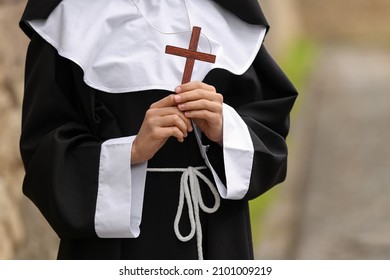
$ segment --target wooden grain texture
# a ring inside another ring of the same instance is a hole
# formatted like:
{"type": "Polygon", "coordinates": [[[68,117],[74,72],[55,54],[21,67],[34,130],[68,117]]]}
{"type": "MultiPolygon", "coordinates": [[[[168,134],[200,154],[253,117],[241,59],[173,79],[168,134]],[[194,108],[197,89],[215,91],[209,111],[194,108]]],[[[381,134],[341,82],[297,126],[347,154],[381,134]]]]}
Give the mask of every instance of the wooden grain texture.
{"type": "Polygon", "coordinates": [[[185,49],[173,46],[166,46],[165,52],[168,54],[186,57],[186,61],[185,68],[183,73],[182,84],[190,82],[191,80],[195,60],[198,60],[211,63],[215,63],[216,57],[215,55],[208,54],[200,52],[197,52],[198,45],[201,32],[201,27],[194,26],[192,31],[191,38],[188,49],[185,49]]]}

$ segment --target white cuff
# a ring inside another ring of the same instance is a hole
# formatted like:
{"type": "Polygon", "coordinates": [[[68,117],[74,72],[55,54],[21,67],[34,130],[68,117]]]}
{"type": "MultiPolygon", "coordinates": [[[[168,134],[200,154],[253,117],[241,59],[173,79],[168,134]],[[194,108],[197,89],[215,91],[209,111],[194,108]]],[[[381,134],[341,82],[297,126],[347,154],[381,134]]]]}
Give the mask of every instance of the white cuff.
{"type": "Polygon", "coordinates": [[[101,148],[99,172],[98,189],[95,218],[95,230],[98,236],[102,238],[134,238],[139,236],[144,194],[146,175],[147,162],[135,165],[131,165],[131,152],[132,146],[135,136],[112,139],[103,143],[101,148]]]}
{"type": "Polygon", "coordinates": [[[226,184],[225,186],[212,166],[207,156],[207,146],[204,146],[201,141],[201,132],[199,128],[195,126],[195,133],[197,138],[201,153],[207,165],[210,169],[217,185],[218,190],[222,198],[235,200],[242,199],[248,191],[251,177],[254,152],[253,143],[248,128],[246,124],[235,110],[227,104],[223,104],[223,150],[226,184]]]}

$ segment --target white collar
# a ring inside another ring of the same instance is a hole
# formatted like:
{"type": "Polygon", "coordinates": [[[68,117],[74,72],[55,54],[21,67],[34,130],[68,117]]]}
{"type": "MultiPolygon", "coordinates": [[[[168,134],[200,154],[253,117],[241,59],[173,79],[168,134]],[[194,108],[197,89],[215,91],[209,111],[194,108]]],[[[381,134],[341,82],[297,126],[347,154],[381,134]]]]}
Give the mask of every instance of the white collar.
{"type": "MultiPolygon", "coordinates": [[[[185,62],[184,58],[165,54],[165,45],[172,45],[187,48],[191,32],[172,35],[164,35],[155,30],[139,12],[137,8],[131,0],[63,0],[55,9],[47,20],[33,20],[28,23],[49,43],[56,48],[59,54],[77,64],[84,70],[84,82],[94,88],[106,92],[117,93],[156,89],[172,90],[180,84],[185,62]]],[[[212,1],[208,0],[187,0],[189,13],[192,25],[200,26],[211,43],[212,51],[217,57],[217,62],[213,64],[197,61],[195,65],[192,80],[203,80],[209,71],[215,68],[222,68],[239,75],[245,72],[252,63],[263,42],[266,30],[265,26],[250,25],[244,22],[212,1]]],[[[173,32],[190,30],[188,18],[183,0],[139,0],[138,5],[144,16],[162,31],[173,32]]],[[[209,43],[202,35],[199,44],[199,49],[204,52],[209,52],[209,43]]]]}

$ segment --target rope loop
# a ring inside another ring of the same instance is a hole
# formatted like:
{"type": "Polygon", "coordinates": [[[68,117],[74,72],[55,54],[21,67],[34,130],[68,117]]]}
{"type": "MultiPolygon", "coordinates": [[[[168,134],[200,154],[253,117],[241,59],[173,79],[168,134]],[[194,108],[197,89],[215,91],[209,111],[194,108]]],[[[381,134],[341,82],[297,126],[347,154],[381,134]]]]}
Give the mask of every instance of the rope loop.
{"type": "Polygon", "coordinates": [[[197,242],[198,258],[203,261],[202,238],[202,226],[200,220],[199,208],[206,213],[210,214],[216,212],[220,205],[220,196],[214,184],[203,174],[199,170],[203,170],[208,168],[203,166],[201,167],[189,167],[184,169],[180,168],[148,168],[148,171],[155,172],[182,172],[180,183],[180,188],[178,208],[174,222],[174,230],[177,237],[180,241],[185,242],[191,240],[196,233],[197,242]],[[184,204],[185,201],[187,203],[188,213],[191,231],[186,237],[182,235],[179,229],[179,225],[182,215],[184,204]],[[215,201],[214,205],[211,207],[207,207],[204,203],[201,191],[199,178],[209,187],[209,188],[214,197],[215,201]]]}

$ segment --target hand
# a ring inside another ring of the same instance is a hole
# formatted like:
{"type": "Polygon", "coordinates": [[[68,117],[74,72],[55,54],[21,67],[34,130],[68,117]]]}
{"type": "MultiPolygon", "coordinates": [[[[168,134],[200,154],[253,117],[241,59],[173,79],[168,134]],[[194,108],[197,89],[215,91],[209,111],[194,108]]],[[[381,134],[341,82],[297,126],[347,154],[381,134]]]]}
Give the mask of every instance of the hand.
{"type": "Polygon", "coordinates": [[[133,143],[131,154],[132,162],[130,163],[134,164],[146,161],[153,157],[156,152],[162,147],[171,136],[176,137],[179,142],[183,142],[188,133],[193,130],[191,122],[177,107],[177,103],[175,101],[175,96],[172,94],[152,104],[146,114],[140,129],[133,143]]]}
{"type": "Polygon", "coordinates": [[[174,96],[177,103],[178,109],[184,113],[185,117],[193,119],[196,124],[209,139],[221,145],[223,141],[223,109],[222,111],[223,97],[221,94],[217,93],[214,87],[204,83],[193,81],[179,86],[175,89],[176,95],[174,96]]]}

